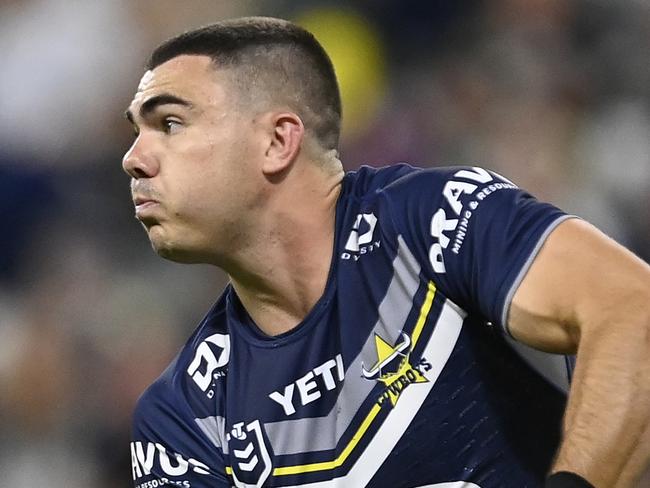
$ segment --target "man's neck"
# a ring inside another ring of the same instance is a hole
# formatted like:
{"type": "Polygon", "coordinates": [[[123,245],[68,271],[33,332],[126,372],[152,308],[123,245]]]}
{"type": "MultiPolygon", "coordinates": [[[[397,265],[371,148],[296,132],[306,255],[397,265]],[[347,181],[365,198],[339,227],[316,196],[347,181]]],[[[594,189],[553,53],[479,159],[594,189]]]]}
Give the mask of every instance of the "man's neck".
{"type": "Polygon", "coordinates": [[[228,270],[232,284],[245,309],[263,333],[273,336],[289,331],[301,322],[321,297],[325,289],[333,256],[336,205],[341,189],[342,172],[328,180],[326,185],[312,185],[307,182],[294,191],[279,195],[272,203],[253,245],[247,248],[240,258],[238,265],[228,270]]]}

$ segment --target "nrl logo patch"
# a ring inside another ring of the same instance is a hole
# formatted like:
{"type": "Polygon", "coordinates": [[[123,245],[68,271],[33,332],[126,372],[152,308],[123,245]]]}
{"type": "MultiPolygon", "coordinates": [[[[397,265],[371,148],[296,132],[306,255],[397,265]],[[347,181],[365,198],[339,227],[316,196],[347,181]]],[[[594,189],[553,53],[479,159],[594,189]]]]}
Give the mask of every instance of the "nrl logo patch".
{"type": "Polygon", "coordinates": [[[370,369],[366,369],[362,362],[362,374],[365,379],[378,381],[384,384],[386,388],[376,402],[381,406],[388,400],[393,407],[395,406],[405,388],[414,383],[425,383],[429,381],[422,373],[431,369],[431,365],[423,358],[415,367],[410,363],[409,358],[412,348],[411,339],[407,334],[402,332],[399,342],[392,346],[380,336],[375,333],[375,342],[378,361],[370,369]]]}
{"type": "Polygon", "coordinates": [[[272,461],[264,439],[263,428],[258,419],[247,424],[240,422],[233,425],[232,429],[226,436],[233,463],[230,472],[237,488],[261,488],[272,471],[272,461]]]}

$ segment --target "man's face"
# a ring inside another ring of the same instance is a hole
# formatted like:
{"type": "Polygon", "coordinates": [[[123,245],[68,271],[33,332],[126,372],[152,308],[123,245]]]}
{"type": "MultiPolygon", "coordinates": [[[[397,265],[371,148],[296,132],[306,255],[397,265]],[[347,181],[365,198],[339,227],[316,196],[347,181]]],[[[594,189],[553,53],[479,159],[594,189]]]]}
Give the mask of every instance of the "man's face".
{"type": "Polygon", "coordinates": [[[261,147],[254,117],[239,110],[233,91],[223,76],[216,71],[207,56],[183,55],[172,59],[145,73],[126,115],[134,126],[137,138],[123,158],[123,168],[132,177],[131,188],[137,218],[144,226],[155,250],[163,257],[182,262],[212,262],[217,254],[227,252],[244,230],[240,222],[246,210],[254,205],[260,176],[255,169],[255,161],[261,147]]]}

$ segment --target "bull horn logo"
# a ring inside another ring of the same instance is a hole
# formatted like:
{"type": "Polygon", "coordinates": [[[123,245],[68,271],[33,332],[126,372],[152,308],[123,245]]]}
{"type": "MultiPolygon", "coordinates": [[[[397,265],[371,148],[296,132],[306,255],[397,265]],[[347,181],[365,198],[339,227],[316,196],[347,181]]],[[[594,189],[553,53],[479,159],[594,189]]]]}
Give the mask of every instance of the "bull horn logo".
{"type": "Polygon", "coordinates": [[[368,371],[362,363],[362,373],[364,378],[371,380],[376,378],[381,375],[382,368],[388,365],[397,355],[405,356],[410,348],[411,344],[411,339],[406,333],[401,332],[402,342],[394,346],[392,346],[379,336],[380,335],[375,334],[375,338],[378,360],[368,371]]]}

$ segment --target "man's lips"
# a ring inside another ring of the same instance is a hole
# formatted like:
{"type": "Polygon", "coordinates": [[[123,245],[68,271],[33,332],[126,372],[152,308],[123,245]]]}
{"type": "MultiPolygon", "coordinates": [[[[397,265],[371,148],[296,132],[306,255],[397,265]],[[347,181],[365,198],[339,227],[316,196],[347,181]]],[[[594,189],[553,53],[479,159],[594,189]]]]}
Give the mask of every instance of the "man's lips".
{"type": "Polygon", "coordinates": [[[154,199],[146,197],[134,196],[136,197],[133,197],[134,204],[137,206],[148,202],[155,202],[157,203],[158,202],[154,199]]]}
{"type": "Polygon", "coordinates": [[[136,218],[140,218],[145,216],[150,210],[159,205],[159,201],[147,197],[135,196],[133,200],[135,206],[135,210],[136,218]]]}

